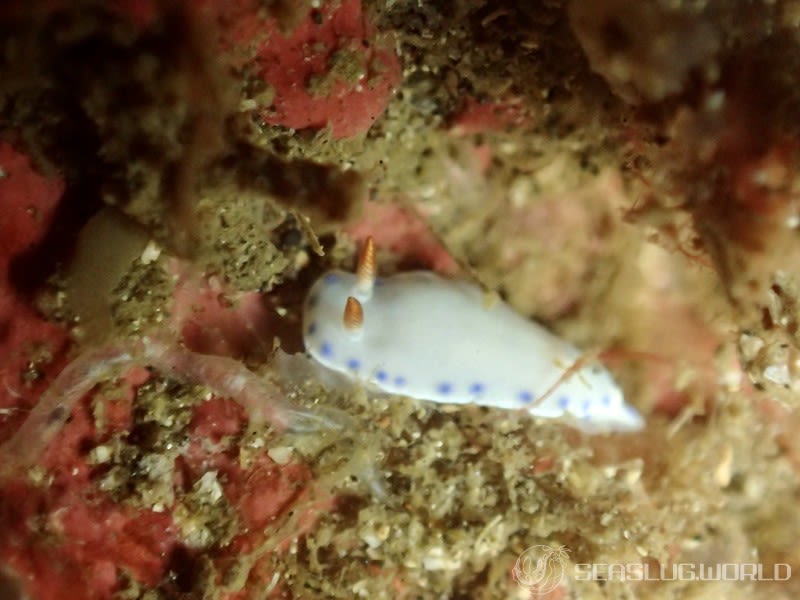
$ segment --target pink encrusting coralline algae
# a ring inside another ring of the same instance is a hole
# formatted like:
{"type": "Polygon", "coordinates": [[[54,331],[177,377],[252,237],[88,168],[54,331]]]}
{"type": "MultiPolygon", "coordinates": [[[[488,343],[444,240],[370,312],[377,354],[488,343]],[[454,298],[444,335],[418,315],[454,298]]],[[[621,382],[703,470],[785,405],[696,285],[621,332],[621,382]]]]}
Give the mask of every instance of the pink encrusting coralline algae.
{"type": "Polygon", "coordinates": [[[252,423],[257,425],[267,423],[279,430],[308,431],[319,429],[337,429],[339,425],[331,414],[318,414],[291,406],[284,401],[282,392],[275,384],[249,370],[240,362],[232,358],[195,353],[153,338],[146,337],[133,346],[113,344],[84,351],[61,371],[14,435],[0,446],[0,476],[7,475],[33,465],[47,446],[64,426],[77,402],[98,384],[124,369],[139,366],[150,367],[163,374],[180,380],[203,385],[214,395],[233,399],[245,408],[252,423]]]}

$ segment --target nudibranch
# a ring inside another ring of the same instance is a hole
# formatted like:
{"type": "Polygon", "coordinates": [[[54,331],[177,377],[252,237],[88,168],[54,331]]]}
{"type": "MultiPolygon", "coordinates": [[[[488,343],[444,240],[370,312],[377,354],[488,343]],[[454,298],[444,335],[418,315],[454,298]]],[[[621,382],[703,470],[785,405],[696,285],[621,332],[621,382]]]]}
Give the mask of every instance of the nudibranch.
{"type": "Polygon", "coordinates": [[[356,274],[338,270],[325,273],[312,287],[305,301],[303,321],[305,347],[311,357],[329,369],[387,393],[442,403],[469,403],[498,408],[528,410],[533,416],[548,418],[566,417],[577,427],[586,431],[636,431],[643,427],[644,421],[636,410],[624,402],[622,391],[605,368],[597,363],[571,369],[581,359],[581,351],[534,322],[525,318],[499,299],[489,306],[480,287],[466,281],[448,280],[427,271],[406,272],[390,277],[376,277],[374,244],[369,238],[360,253],[356,274]]]}

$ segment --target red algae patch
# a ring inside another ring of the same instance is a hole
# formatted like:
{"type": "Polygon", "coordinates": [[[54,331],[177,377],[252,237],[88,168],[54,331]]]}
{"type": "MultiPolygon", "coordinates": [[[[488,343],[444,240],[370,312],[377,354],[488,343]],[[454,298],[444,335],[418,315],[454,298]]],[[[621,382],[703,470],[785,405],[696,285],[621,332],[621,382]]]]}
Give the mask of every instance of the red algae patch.
{"type": "MultiPolygon", "coordinates": [[[[202,401],[191,394],[163,393],[165,383],[154,380],[149,369],[134,367],[100,383],[75,406],[69,419],[28,474],[4,478],[0,484],[0,560],[5,574],[31,597],[58,600],[105,598],[140,586],[165,589],[201,587],[202,568],[181,570],[177,557],[200,546],[210,560],[228,564],[227,549],[235,536],[237,549],[262,547],[270,531],[269,526],[302,495],[312,479],[308,467],[285,452],[274,453],[281,465],[263,453],[247,465],[240,464],[236,443],[248,424],[243,409],[232,400],[215,398],[202,401]],[[161,435],[173,449],[156,441],[161,435]],[[181,576],[180,584],[171,584],[177,573],[181,576]]],[[[51,225],[64,188],[63,181],[37,174],[27,157],[4,142],[0,146],[0,300],[0,353],[4,358],[0,367],[0,442],[13,432],[67,361],[68,334],[63,327],[44,320],[30,299],[16,289],[12,275],[15,260],[39,244],[51,225]]],[[[186,297],[186,310],[178,310],[178,323],[194,322],[199,331],[221,336],[205,342],[183,329],[184,336],[198,345],[208,344],[224,354],[233,354],[255,342],[254,336],[265,333],[258,293],[242,294],[241,313],[220,302],[221,291],[205,287],[176,295],[176,303],[186,297]],[[206,308],[198,313],[198,302],[206,308]]],[[[289,532],[299,532],[313,525],[313,517],[289,532]]]]}
{"type": "Polygon", "coordinates": [[[529,119],[524,112],[524,106],[521,99],[511,100],[505,102],[499,101],[478,102],[473,98],[467,98],[461,111],[453,117],[450,124],[451,132],[455,135],[467,135],[492,131],[498,131],[517,126],[524,126],[528,124],[529,119]]]}
{"type": "Polygon", "coordinates": [[[0,491],[0,519],[4,534],[0,547],[0,561],[7,565],[20,580],[31,597],[57,600],[79,598],[108,598],[117,588],[121,568],[142,582],[153,586],[164,576],[163,559],[175,542],[174,527],[167,515],[137,510],[100,499],[88,501],[78,487],[64,487],[57,491],[44,489],[17,481],[4,485],[0,491]]]}
{"type": "Polygon", "coordinates": [[[247,433],[248,421],[244,408],[233,400],[208,396],[205,391],[152,377],[147,370],[136,367],[121,377],[117,385],[105,381],[73,408],[71,419],[54,439],[27,478],[9,476],[0,487],[0,528],[6,533],[0,541],[0,559],[30,595],[51,598],[104,598],[144,586],[186,593],[203,589],[212,570],[225,579],[233,568],[247,571],[265,554],[285,552],[291,540],[309,529],[320,515],[334,506],[334,498],[325,492],[317,499],[312,491],[313,474],[291,447],[276,444],[269,435],[247,433]]]}
{"type": "Polygon", "coordinates": [[[62,359],[67,342],[66,332],[57,325],[47,322],[15,288],[11,278],[12,262],[35,246],[45,234],[65,186],[60,179],[45,177],[34,170],[27,156],[5,143],[0,143],[0,278],[0,355],[3,359],[0,363],[0,441],[10,431],[9,424],[20,422],[24,414],[23,410],[31,406],[47,384],[62,359]]]}
{"type": "Polygon", "coordinates": [[[275,91],[271,104],[261,115],[265,123],[298,129],[330,127],[333,138],[348,138],[364,133],[384,111],[400,75],[399,61],[391,49],[376,38],[376,30],[364,14],[360,0],[344,0],[338,4],[326,3],[319,9],[314,9],[288,34],[281,33],[275,21],[268,21],[261,32],[267,39],[259,49],[254,61],[259,70],[259,75],[275,91]]]}
{"type": "MultiPolygon", "coordinates": [[[[73,412],[72,418],[51,444],[31,480],[7,479],[0,488],[0,526],[6,534],[0,541],[0,554],[33,597],[52,598],[105,598],[118,588],[123,573],[146,585],[154,586],[167,574],[163,559],[177,543],[177,531],[170,516],[120,503],[97,489],[94,483],[97,469],[91,460],[101,454],[99,442],[130,428],[130,401],[133,395],[131,386],[124,384],[128,391],[121,401],[107,401],[115,408],[106,412],[107,430],[100,434],[97,430],[88,402],[80,403],[73,412]]],[[[141,381],[141,372],[130,375],[131,381],[141,381]]]]}
{"type": "Polygon", "coordinates": [[[278,316],[264,304],[263,295],[257,291],[237,292],[222,284],[217,278],[202,278],[189,266],[175,261],[171,269],[177,278],[171,303],[171,327],[175,329],[188,349],[198,352],[225,356],[242,357],[260,349],[264,355],[271,349],[272,337],[279,320],[278,316]]]}

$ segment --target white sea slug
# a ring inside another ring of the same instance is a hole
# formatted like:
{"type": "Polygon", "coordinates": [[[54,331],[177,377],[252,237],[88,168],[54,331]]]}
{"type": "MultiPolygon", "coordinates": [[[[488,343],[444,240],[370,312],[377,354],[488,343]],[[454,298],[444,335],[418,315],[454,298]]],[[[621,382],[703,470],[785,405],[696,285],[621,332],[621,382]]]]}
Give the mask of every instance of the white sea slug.
{"type": "Polygon", "coordinates": [[[360,256],[357,274],[334,270],[322,276],[312,287],[305,302],[303,327],[306,349],[314,359],[326,367],[387,393],[443,403],[461,404],[470,403],[507,409],[527,409],[533,416],[549,418],[566,417],[575,425],[588,432],[640,430],[645,423],[637,411],[625,403],[621,390],[605,368],[596,364],[570,370],[582,356],[580,350],[517,313],[501,300],[488,307],[483,291],[473,283],[445,279],[429,272],[417,271],[376,279],[373,242],[369,238],[360,256]]]}

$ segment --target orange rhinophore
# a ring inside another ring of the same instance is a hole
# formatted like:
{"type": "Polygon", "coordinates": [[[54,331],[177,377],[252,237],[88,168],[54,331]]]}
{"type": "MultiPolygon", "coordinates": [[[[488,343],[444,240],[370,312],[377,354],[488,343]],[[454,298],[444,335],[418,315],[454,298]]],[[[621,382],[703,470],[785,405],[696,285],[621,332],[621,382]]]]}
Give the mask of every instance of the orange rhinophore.
{"type": "Polygon", "coordinates": [[[366,240],[358,259],[357,269],[356,271],[358,280],[357,291],[362,298],[368,299],[371,295],[376,276],[375,253],[373,238],[370,235],[366,240]]]}
{"type": "Polygon", "coordinates": [[[349,296],[346,302],[343,317],[343,323],[345,328],[349,331],[354,332],[360,330],[364,321],[363,308],[360,302],[352,296],[349,296]]]}

